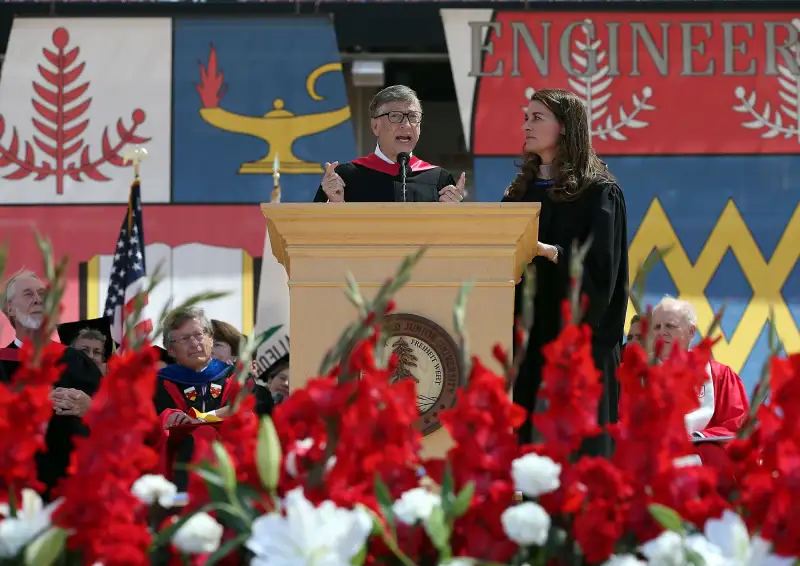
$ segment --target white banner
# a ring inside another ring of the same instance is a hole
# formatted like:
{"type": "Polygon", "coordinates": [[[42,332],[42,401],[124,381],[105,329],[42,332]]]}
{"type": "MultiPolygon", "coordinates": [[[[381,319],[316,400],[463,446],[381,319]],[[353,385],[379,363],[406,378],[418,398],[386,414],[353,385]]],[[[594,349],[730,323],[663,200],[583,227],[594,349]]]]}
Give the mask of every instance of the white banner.
{"type": "MultiPolygon", "coordinates": [[[[472,119],[477,77],[469,76],[472,66],[472,37],[473,29],[469,22],[485,22],[491,20],[493,9],[441,9],[440,13],[442,19],[451,66],[465,141],[467,149],[471,148],[472,119]]],[[[488,29],[484,25],[480,30],[480,41],[485,42],[488,29]]]]}
{"type": "Polygon", "coordinates": [[[259,348],[256,358],[259,375],[289,353],[289,296],[288,277],[284,267],[277,260],[273,254],[268,231],[265,229],[265,237],[258,297],[258,303],[254,333],[261,333],[276,325],[281,325],[281,329],[259,348]]]}
{"type": "Polygon", "coordinates": [[[143,202],[170,202],[172,40],[172,26],[169,18],[90,18],[74,19],[46,18],[26,19],[14,20],[0,80],[0,174],[4,179],[0,185],[0,202],[34,204],[127,203],[133,173],[130,166],[123,166],[122,155],[131,146],[142,145],[150,152],[148,159],[142,166],[142,175],[148,179],[142,186],[143,202]]]}

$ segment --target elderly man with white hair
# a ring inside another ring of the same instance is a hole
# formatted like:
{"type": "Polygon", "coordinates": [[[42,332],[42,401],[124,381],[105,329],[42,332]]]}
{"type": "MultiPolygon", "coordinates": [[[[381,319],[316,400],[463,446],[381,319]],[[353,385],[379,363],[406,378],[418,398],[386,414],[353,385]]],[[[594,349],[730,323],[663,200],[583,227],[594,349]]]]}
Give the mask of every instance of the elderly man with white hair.
{"type": "MultiPolygon", "coordinates": [[[[98,389],[102,375],[97,365],[83,353],[65,345],[61,361],[64,367],[51,395],[54,407],[54,414],[49,424],[46,435],[47,451],[36,456],[39,480],[48,488],[44,498],[60,479],[66,475],[73,445],[73,436],[87,432],[80,420],[90,407],[91,397],[98,389]]],[[[15,338],[6,348],[0,349],[0,381],[10,381],[19,364],[18,358],[20,349],[35,336],[42,326],[46,285],[32,271],[22,270],[11,276],[5,283],[0,300],[0,309],[8,319],[15,332],[15,338]]]]}
{"type": "MultiPolygon", "coordinates": [[[[700,407],[686,416],[686,428],[693,438],[720,438],[734,436],[743,424],[749,411],[749,404],[746,392],[740,377],[728,366],[712,360],[707,366],[706,370],[709,378],[699,394],[700,407]]],[[[655,335],[663,340],[664,346],[659,354],[662,360],[666,360],[674,347],[689,349],[692,341],[697,333],[697,315],[692,303],[667,296],[653,309],[652,324],[655,335]]]]}

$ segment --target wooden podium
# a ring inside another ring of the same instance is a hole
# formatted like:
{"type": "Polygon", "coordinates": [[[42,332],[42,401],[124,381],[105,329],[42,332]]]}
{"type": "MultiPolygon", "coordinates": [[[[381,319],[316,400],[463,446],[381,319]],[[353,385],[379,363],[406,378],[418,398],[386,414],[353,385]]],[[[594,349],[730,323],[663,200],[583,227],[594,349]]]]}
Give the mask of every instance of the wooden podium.
{"type": "MultiPolygon", "coordinates": [[[[502,371],[490,352],[497,342],[510,352],[512,344],[513,312],[515,283],[537,250],[539,203],[321,203],[299,204],[262,204],[274,255],[288,272],[290,293],[290,340],[291,388],[303,387],[309,378],[317,375],[323,356],[358,314],[345,295],[347,273],[351,272],[364,295],[371,298],[388,277],[395,273],[401,261],[424,244],[430,247],[413,271],[411,281],[395,296],[397,317],[390,332],[402,337],[389,344],[400,357],[408,377],[417,381],[423,433],[437,428],[437,408],[453,404],[455,387],[465,382],[458,355],[453,355],[455,332],[452,312],[463,281],[475,282],[467,300],[466,319],[471,353],[493,370],[502,371]]],[[[452,444],[445,428],[439,428],[424,437],[425,456],[443,455],[452,444]]]]}

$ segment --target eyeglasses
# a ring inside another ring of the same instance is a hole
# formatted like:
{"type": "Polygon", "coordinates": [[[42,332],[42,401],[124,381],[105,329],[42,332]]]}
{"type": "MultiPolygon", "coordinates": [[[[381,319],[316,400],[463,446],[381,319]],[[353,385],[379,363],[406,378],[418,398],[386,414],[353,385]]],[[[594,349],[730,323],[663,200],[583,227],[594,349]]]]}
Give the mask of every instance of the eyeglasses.
{"type": "Polygon", "coordinates": [[[180,344],[184,346],[188,345],[191,341],[202,342],[206,335],[205,333],[200,332],[180,337],[171,341],[174,343],[180,344]]]}
{"type": "Polygon", "coordinates": [[[414,111],[410,112],[391,111],[376,116],[373,118],[377,119],[386,115],[390,123],[401,124],[406,119],[408,118],[409,124],[416,125],[422,122],[423,113],[414,111]]]}

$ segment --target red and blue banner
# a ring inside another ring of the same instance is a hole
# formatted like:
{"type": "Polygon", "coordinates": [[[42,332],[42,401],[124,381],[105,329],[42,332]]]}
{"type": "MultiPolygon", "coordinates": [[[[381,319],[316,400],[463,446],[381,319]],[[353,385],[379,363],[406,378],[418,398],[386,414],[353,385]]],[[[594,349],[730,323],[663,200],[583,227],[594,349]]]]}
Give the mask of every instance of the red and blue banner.
{"type": "Polygon", "coordinates": [[[327,161],[345,162],[355,158],[355,139],[334,29],[328,17],[280,17],[212,20],[200,19],[179,19],[174,22],[173,45],[173,166],[172,201],[180,203],[259,203],[270,200],[273,167],[276,157],[280,167],[283,202],[311,202],[324,172],[322,165],[327,161]]]}

